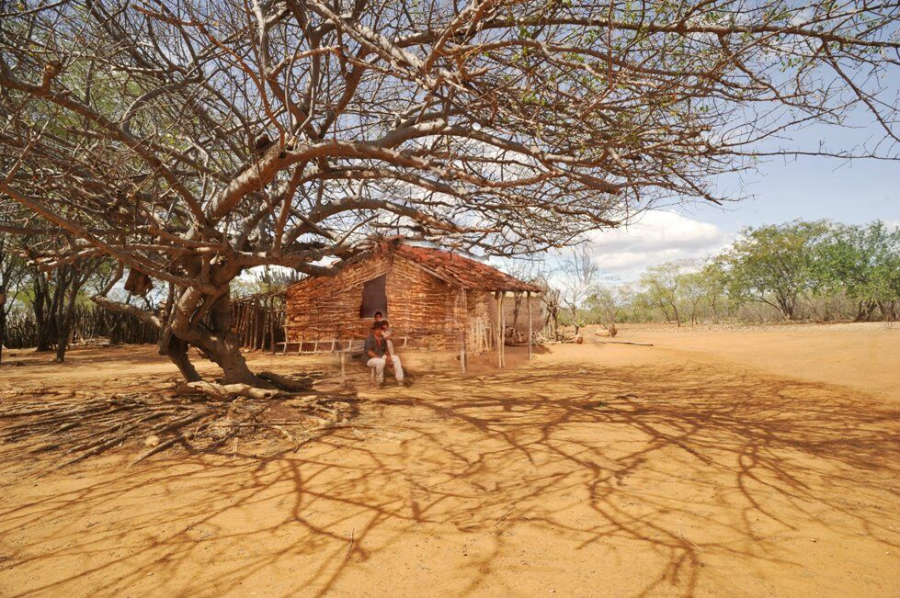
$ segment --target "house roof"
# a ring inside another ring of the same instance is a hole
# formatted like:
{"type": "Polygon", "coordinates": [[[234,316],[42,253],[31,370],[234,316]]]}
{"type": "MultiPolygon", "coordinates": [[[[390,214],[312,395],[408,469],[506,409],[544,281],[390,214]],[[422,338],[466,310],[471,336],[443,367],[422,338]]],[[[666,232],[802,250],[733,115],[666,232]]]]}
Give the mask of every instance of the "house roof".
{"type": "Polygon", "coordinates": [[[481,262],[452,253],[431,248],[414,246],[398,243],[392,249],[395,256],[414,262],[424,270],[446,282],[465,288],[492,291],[529,292],[543,292],[539,286],[521,281],[481,262]]]}
{"type": "MultiPolygon", "coordinates": [[[[385,252],[413,263],[422,270],[450,284],[470,290],[518,292],[529,292],[540,293],[544,290],[539,286],[519,280],[495,268],[476,260],[453,253],[432,248],[408,245],[404,243],[402,238],[397,237],[387,239],[374,248],[363,252],[346,261],[345,265],[359,263],[371,258],[379,253],[385,252]]],[[[311,276],[292,283],[288,288],[305,288],[321,277],[311,276]]]]}

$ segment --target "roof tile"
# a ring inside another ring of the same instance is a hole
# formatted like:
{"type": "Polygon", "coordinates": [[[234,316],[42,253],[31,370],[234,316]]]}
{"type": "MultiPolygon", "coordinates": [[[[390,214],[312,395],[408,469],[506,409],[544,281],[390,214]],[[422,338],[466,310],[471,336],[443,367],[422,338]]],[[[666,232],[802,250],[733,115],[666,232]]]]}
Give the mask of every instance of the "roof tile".
{"type": "Polygon", "coordinates": [[[412,261],[439,278],[467,289],[475,289],[492,291],[541,292],[541,287],[521,281],[481,262],[456,254],[431,248],[398,244],[393,250],[396,255],[412,261]]]}

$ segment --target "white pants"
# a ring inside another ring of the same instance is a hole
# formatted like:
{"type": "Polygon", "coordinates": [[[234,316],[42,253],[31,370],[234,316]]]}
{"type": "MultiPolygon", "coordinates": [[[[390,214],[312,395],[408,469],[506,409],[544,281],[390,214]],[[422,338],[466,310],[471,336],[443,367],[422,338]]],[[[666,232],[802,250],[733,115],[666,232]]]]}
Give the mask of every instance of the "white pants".
{"type": "MultiPolygon", "coordinates": [[[[368,360],[367,366],[375,369],[375,374],[376,382],[380,384],[384,379],[384,372],[387,362],[384,357],[373,357],[368,360]]],[[[402,382],[404,378],[404,375],[400,359],[396,355],[392,355],[392,361],[397,381],[402,382]]]]}

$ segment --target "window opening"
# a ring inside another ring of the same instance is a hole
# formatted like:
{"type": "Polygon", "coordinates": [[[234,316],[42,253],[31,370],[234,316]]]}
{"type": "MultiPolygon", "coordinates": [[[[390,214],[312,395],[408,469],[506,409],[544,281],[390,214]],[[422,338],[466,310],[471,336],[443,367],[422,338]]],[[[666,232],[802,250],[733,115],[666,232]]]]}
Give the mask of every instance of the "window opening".
{"type": "Polygon", "coordinates": [[[381,312],[387,318],[386,276],[381,274],[381,276],[365,282],[363,286],[362,297],[362,301],[360,309],[360,318],[372,318],[376,312],[381,312]]]}

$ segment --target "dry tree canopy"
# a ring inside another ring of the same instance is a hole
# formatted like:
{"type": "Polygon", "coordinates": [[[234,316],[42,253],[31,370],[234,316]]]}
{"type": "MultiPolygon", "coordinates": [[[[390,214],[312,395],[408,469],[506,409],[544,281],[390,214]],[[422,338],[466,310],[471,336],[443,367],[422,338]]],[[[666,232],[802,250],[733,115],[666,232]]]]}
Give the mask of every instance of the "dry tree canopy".
{"type": "MultiPolygon", "coordinates": [[[[250,376],[227,343],[228,283],[245,268],[279,264],[315,274],[335,269],[376,233],[399,233],[453,247],[509,256],[567,244],[589,229],[614,225],[661,199],[701,198],[723,202],[711,183],[715,175],[753,167],[756,156],[786,152],[897,159],[898,8],[895,1],[692,0],[645,2],[382,0],[21,0],[0,2],[0,137],[0,226],[7,231],[65,231],[46,238],[45,265],[101,255],[169,285],[171,314],[141,314],[166,330],[167,348],[188,378],[196,377],[182,349],[194,344],[238,378],[250,376]],[[879,125],[883,137],[859,148],[792,147],[791,129],[815,121],[839,124],[856,113],[879,125]],[[23,206],[30,215],[25,224],[15,216],[23,206]]],[[[98,303],[139,314],[139,309],[98,296],[98,303]]]]}

